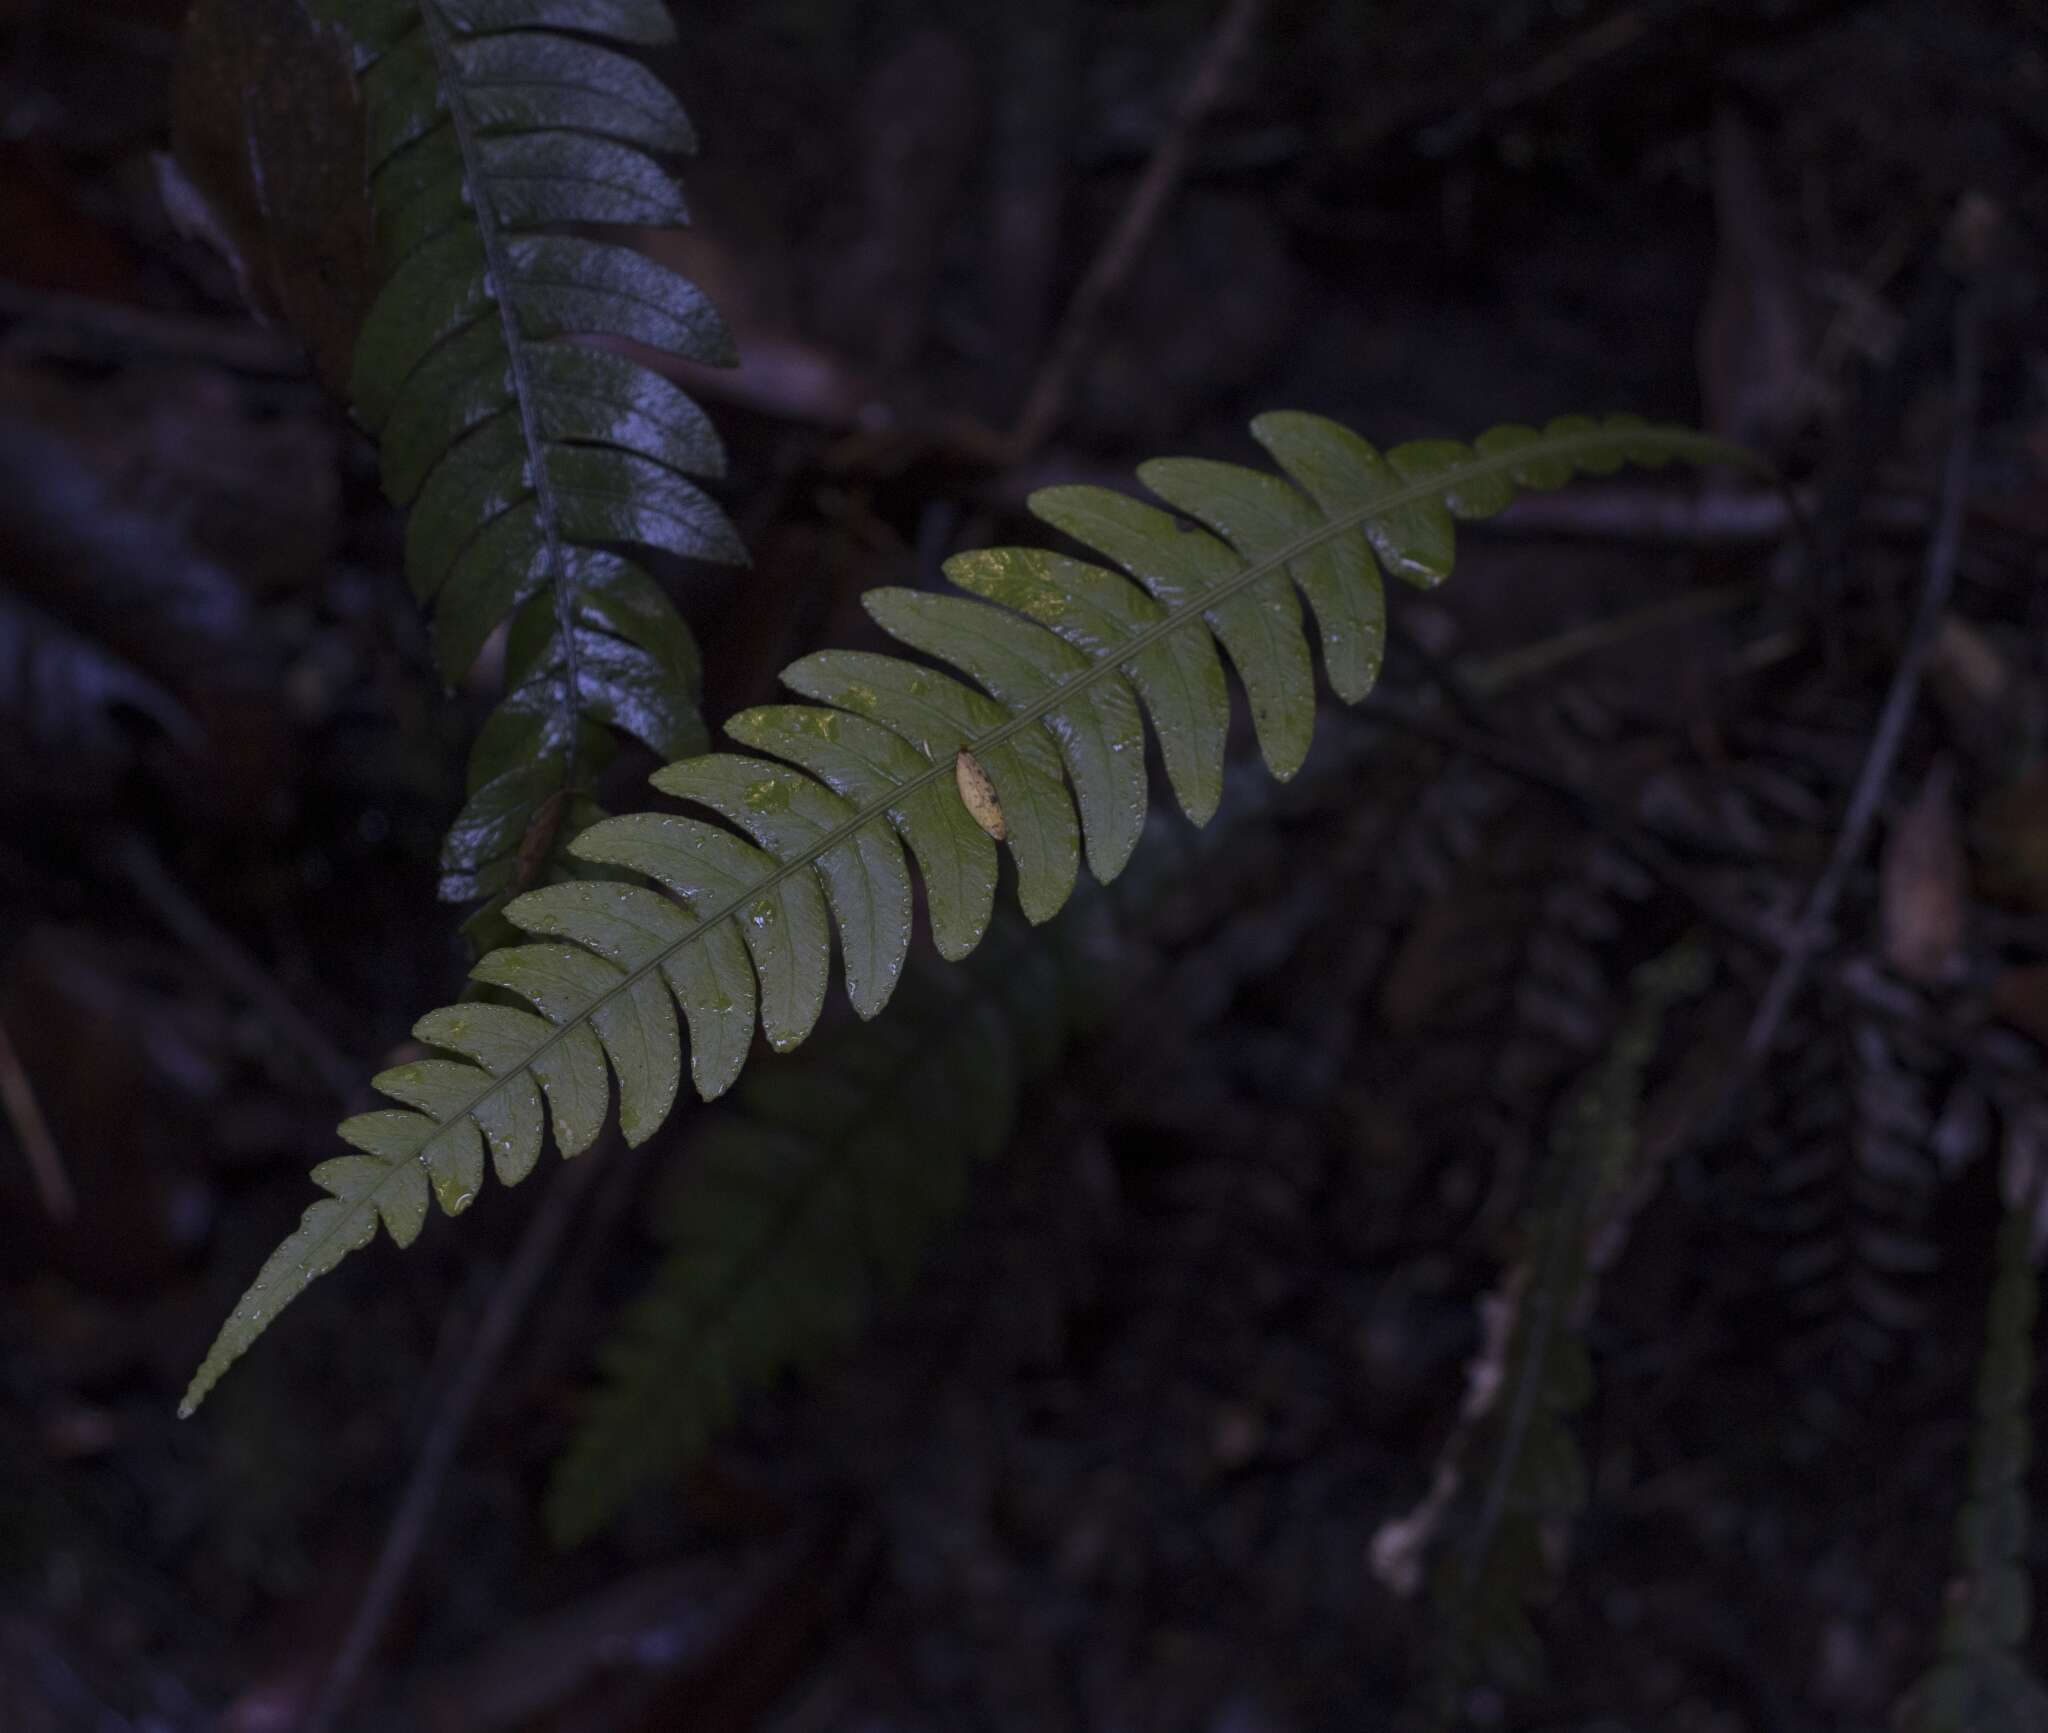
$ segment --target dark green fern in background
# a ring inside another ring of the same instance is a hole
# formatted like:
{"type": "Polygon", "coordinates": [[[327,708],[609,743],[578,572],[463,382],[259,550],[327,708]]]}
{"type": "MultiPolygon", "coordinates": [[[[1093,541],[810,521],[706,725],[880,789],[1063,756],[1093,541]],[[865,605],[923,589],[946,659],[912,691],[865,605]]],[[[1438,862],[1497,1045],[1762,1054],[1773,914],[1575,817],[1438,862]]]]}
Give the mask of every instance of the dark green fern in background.
{"type": "Polygon", "coordinates": [[[1519,1227],[1517,1255],[1492,1303],[1500,1307],[1499,1382],[1464,1440],[1470,1491],[1447,1526],[1434,1581],[1440,1624],[1440,1693],[1448,1707],[1481,1675],[1518,1690],[1534,1683],[1543,1653],[1529,1611],[1554,1581],[1556,1544],[1587,1501],[1587,1472],[1572,1424],[1593,1393],[1594,1367],[1585,1337],[1593,1241],[1632,1183],[1640,1149],[1640,1118],[1646,1079],[1674,1005],[1698,995],[1706,984],[1708,953],[1690,939],[1635,972],[1629,1010],[1602,1060],[1567,1099],[1552,1125],[1547,1193],[1519,1227]]]}
{"type": "Polygon", "coordinates": [[[407,512],[406,568],[417,597],[432,609],[437,666],[447,683],[460,681],[506,621],[504,694],[470,755],[468,799],[445,841],[443,892],[454,901],[496,898],[566,867],[560,845],[599,815],[590,791],[621,734],[668,759],[703,747],[698,650],[662,588],[622,545],[735,564],[746,560],[735,531],[696,481],[722,473],[723,449],[700,408],[676,385],[595,339],[729,365],[733,346],[715,310],[695,287],[625,244],[551,232],[565,224],[676,226],[688,217],[665,159],[696,148],[690,122],[660,79],[620,49],[668,43],[674,27],[658,0],[323,0],[355,37],[382,287],[361,329],[349,388],[358,416],[379,442],[385,491],[407,512]]]}
{"type": "Polygon", "coordinates": [[[637,1490],[686,1468],[731,1420],[738,1398],[853,1342],[878,1299],[905,1289],[938,1231],[961,1206],[972,1166],[1000,1155],[1015,1132],[1025,1087],[1049,1072],[1090,1021],[1105,990],[1087,939],[1087,916],[1101,913],[1076,901],[1037,941],[1014,916],[999,916],[977,955],[959,971],[914,958],[887,1018],[837,1023],[783,1066],[747,1075],[726,1107],[691,1137],[651,1224],[662,1258],[600,1354],[600,1377],[547,1489],[546,1521],[557,1540],[568,1545],[594,1534],[637,1490]]]}
{"type": "Polygon", "coordinates": [[[1954,1568],[1936,1664],[1899,1708],[1897,1733],[2044,1733],[2048,1728],[2048,1694],[2026,1660],[2033,1608],[2028,1553],[2030,1526],[2026,1477],[2030,1463],[2038,1282],[2032,1259],[2033,1205],[2026,1199],[2008,1209],[1997,1234],[1994,1279],[1980,1369],[1966,1499],[1956,1525],[1954,1568]]]}

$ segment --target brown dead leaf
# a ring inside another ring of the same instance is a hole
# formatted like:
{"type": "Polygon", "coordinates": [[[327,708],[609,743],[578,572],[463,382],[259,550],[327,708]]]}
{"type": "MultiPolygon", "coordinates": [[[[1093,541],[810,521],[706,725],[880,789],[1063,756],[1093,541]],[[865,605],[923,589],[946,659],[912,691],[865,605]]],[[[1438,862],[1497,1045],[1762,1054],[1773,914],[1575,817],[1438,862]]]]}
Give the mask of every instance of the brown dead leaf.
{"type": "Polygon", "coordinates": [[[971,817],[990,837],[999,842],[1006,839],[1006,826],[1000,800],[993,782],[975,756],[963,748],[956,756],[956,781],[959,794],[971,817]]]}
{"type": "Polygon", "coordinates": [[[2023,706],[2016,673],[2000,645],[1982,629],[1951,613],[1943,618],[1928,660],[1927,685],[1951,734],[1976,762],[1987,767],[2002,759],[2021,722],[2023,706]]]}
{"type": "Polygon", "coordinates": [[[1780,448],[1813,408],[1812,349],[1792,263],[1779,233],[1754,132],[1732,109],[1716,115],[1713,134],[1713,178],[1717,239],[1716,261],[1697,337],[1697,358],[1708,427],[1720,435],[1770,451],[1780,448]]]}
{"type": "Polygon", "coordinates": [[[306,342],[322,381],[339,394],[345,392],[355,337],[374,291],[375,236],[366,183],[364,112],[348,33],[314,16],[303,0],[197,0],[186,26],[177,70],[173,115],[174,163],[165,163],[162,184],[168,213],[189,232],[217,246],[235,268],[245,297],[263,319],[288,325],[306,342]]]}
{"type": "Polygon", "coordinates": [[[1993,986],[1990,995],[1991,1008],[2002,1020],[2048,1049],[2048,964],[2011,969],[2003,974],[1993,986]]]}
{"type": "Polygon", "coordinates": [[[1967,869],[1954,802],[1954,768],[1945,756],[1934,763],[1912,804],[1890,830],[1881,860],[1880,883],[1884,961],[1898,974],[1921,985],[1934,986],[1953,979],[1961,967],[1967,899],[1967,869]]]}

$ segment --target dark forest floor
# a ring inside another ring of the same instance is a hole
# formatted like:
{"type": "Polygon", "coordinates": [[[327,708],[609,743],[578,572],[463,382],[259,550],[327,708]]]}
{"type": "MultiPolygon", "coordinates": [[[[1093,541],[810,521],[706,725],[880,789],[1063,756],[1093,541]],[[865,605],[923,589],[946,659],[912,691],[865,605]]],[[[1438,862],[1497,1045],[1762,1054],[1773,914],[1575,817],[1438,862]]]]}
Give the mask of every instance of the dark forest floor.
{"type": "MultiPolygon", "coordinates": [[[[1673,473],[1586,483],[1474,528],[1443,592],[1400,595],[1384,702],[1326,720],[1311,766],[1280,796],[1249,769],[1215,848],[1176,845],[1104,939],[1103,1025],[1029,1090],[1019,1136],[857,1350],[760,1398],[684,1487],[641,1497],[606,1539],[557,1553],[536,1510],[599,1341],[652,1256],[640,1225],[692,1136],[691,1114],[636,1155],[612,1148],[461,1449],[346,1727],[548,1733],[1324,1733],[1395,1726],[1424,1682],[1434,1615],[1374,1571],[1373,1536],[1423,1498],[1559,1103],[1614,1038],[1634,965],[1698,929],[1716,964],[1653,1071],[1643,1145],[1657,1184],[1613,1248],[1588,1329],[1599,1389],[1578,1422],[1591,1499],[1563,1549],[1540,1678],[1465,1698],[1473,1726],[1580,1733],[1843,1733],[1878,1726],[1933,1653],[1968,1428],[1997,1185],[2048,1149],[2048,322],[2048,7],[1902,0],[1273,3],[1194,144],[1187,175],[1033,451],[992,453],[1209,40],[1206,4],[706,2],[664,64],[702,133],[688,236],[649,238],[727,311],[747,365],[704,389],[735,460],[723,496],[756,554],[752,571],[669,573],[706,653],[709,716],[763,700],[791,656],[860,638],[860,590],[932,579],[949,551],[1023,536],[1031,486],[1119,477],[1156,452],[1255,459],[1244,422],[1275,406],[1326,412],[1381,442],[1615,407],[1714,427],[1773,456],[1799,498],[1673,473]],[[1973,433],[1955,586],[1875,829],[1758,1081],[1715,1119],[1783,937],[1827,857],[1909,632],[1961,412],[1973,433]]],[[[232,1298],[302,1208],[340,1111],[465,969],[434,861],[487,690],[440,693],[367,447],[160,197],[178,0],[0,0],[0,796],[0,1733],[286,1733],[316,1698],[417,1457],[552,1173],[322,1282],[185,1424],[175,1396],[232,1298]]]]}

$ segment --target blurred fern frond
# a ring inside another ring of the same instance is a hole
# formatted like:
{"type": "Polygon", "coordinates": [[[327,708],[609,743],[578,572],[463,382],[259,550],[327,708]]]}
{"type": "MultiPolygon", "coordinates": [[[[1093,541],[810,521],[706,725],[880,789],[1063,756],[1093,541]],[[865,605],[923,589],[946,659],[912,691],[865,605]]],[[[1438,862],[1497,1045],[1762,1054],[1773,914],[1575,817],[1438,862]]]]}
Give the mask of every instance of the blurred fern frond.
{"type": "Polygon", "coordinates": [[[1705,987],[1709,953],[1689,939],[1635,971],[1627,1012],[1600,1062],[1569,1096],[1552,1123],[1547,1195],[1520,1224],[1517,1256],[1482,1305],[1483,1343],[1469,1371],[1461,1423],[1440,1457],[1430,1494],[1411,1516],[1383,1528],[1374,1545],[1376,1572],[1398,1589],[1418,1586],[1423,1555],[1434,1552],[1433,1592],[1442,1620],[1437,1686],[1440,1702],[1452,1704],[1470,1681],[1483,1674],[1511,1687],[1525,1687],[1539,1671],[1543,1652],[1528,1610],[1550,1581],[1559,1536],[1584,1504],[1586,1472],[1570,1422],[1593,1393],[1593,1367],[1583,1336],[1589,1300],[1589,1252],[1596,1234],[1630,1188],[1645,1081],[1672,1008],[1705,987]]]}
{"type": "Polygon", "coordinates": [[[888,1019],[837,1023],[785,1066],[744,1079],[733,1102],[690,1140],[680,1181],[661,1200],[652,1226],[664,1252],[653,1276],[600,1355],[600,1380],[550,1483],[545,1516],[557,1541],[570,1545],[596,1531],[642,1486],[683,1469],[727,1425],[741,1396],[850,1343],[879,1299],[906,1287],[933,1236],[958,1211],[972,1166],[1001,1152],[1016,1122],[1022,1091],[1053,1066],[1087,1015],[1093,997],[1076,905],[1039,944],[1014,920],[1000,919],[966,970],[911,966],[888,1019]]]}
{"type": "Polygon", "coordinates": [[[1996,1238],[1996,1269],[1979,1372],[1967,1494],[1956,1528],[1954,1573],[1935,1666],[1902,1702],[1895,1723],[1899,1733],[2041,1733],[2048,1728],[2048,1693],[2025,1659],[2032,1601],[2028,1554],[2030,1524],[2026,1478],[2031,1459],[2030,1403],[2033,1381],[2038,1284],[2031,1254],[2033,1211],[2016,1203],[2005,1214],[1996,1238]]]}

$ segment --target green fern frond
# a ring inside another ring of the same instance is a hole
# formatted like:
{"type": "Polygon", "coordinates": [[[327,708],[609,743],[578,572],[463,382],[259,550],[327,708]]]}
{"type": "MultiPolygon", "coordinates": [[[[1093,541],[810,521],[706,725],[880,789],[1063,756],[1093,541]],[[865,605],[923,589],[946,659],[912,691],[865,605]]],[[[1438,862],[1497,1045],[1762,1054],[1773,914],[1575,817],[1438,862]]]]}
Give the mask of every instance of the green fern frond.
{"type": "Polygon", "coordinates": [[[743,1080],[734,1104],[691,1139],[680,1183],[664,1198],[654,1225],[665,1251],[654,1277],[601,1356],[601,1377],[569,1448],[555,1466],[545,1507],[549,1529],[565,1545],[594,1534],[641,1487],[686,1467],[729,1422],[740,1397],[853,1341],[875,1299],[906,1288],[931,1240],[961,1205],[971,1165],[1001,1153],[1017,1120],[1021,1090],[1047,1072],[1087,1020],[1095,998],[1091,952],[1078,900],[1054,925],[1050,945],[1000,915],[966,970],[911,966],[885,1020],[838,1022],[784,1066],[743,1080]]]}
{"type": "Polygon", "coordinates": [[[1601,1063],[1568,1100],[1552,1127],[1552,1199],[1532,1211],[1521,1232],[1525,1248],[1496,1295],[1499,1379],[1484,1407],[1468,1401],[1477,1423],[1461,1444],[1476,1451],[1477,1499],[1466,1531],[1445,1551],[1436,1574],[1436,1595],[1445,1615],[1442,1684],[1450,1697],[1479,1672],[1514,1688],[1528,1685],[1540,1667],[1542,1650],[1527,1610],[1552,1577],[1545,1531],[1573,1519],[1585,1503],[1586,1473],[1571,1423],[1593,1393],[1593,1366],[1582,1335],[1591,1237],[1629,1181],[1638,1150],[1638,1122],[1646,1075],[1671,1008],[1704,988],[1709,955],[1696,941],[1686,941],[1635,972],[1629,1011],[1601,1063]]]}
{"type": "Polygon", "coordinates": [[[1957,1524],[1955,1574],[1940,1640],[1940,1659],[1901,1705],[1895,1723],[1902,1733],[2048,1733],[2048,1692],[2024,1659],[2031,1614],[2027,1477],[2031,1454],[2030,1403],[2035,1355],[2034,1324],[2038,1303],[2037,1280],[2030,1253],[2032,1210],[2016,1205],[2008,1209],[1997,1236],[1995,1276],[1977,1391],[1977,1423],[1972,1443],[1968,1496],[1957,1524]]]}
{"type": "Polygon", "coordinates": [[[443,894],[454,901],[493,897],[533,878],[535,863],[599,815],[587,793],[621,733],[670,759],[703,748],[699,667],[689,632],[651,575],[611,549],[626,543],[729,564],[746,562],[737,533],[695,480],[723,473],[723,449],[701,410],[678,386],[589,339],[624,340],[711,364],[730,364],[733,345],[715,310],[695,286],[624,245],[544,231],[566,224],[680,226],[688,213],[662,156],[695,150],[692,126],[664,84],[616,47],[668,43],[674,28],[660,0],[324,0],[355,35],[383,286],[357,340],[350,391],[360,418],[379,441],[385,491],[409,513],[405,567],[420,602],[431,605],[439,672],[453,685],[507,617],[506,694],[471,752],[468,798],[443,847],[443,894]]]}
{"type": "Polygon", "coordinates": [[[655,786],[725,821],[650,812],[598,822],[569,845],[581,862],[645,875],[668,894],[621,882],[556,884],[514,899],[504,914],[533,941],[491,952],[472,975],[535,1008],[477,1002],[428,1014],[415,1035],[452,1055],[386,1071],[373,1084],[404,1107],[355,1117],[341,1131],[358,1152],[314,1170],[326,1190],[238,1304],[186,1393],[186,1412],[306,1284],[372,1237],[379,1218],[402,1245],[420,1230],[430,1191],[454,1214],[481,1186],[486,1149],[507,1184],[530,1172],[542,1148],[544,1098],[564,1157],[589,1147],[608,1113],[609,1057],[627,1140],[648,1138],[673,1107],[683,1063],[675,1006],[688,1025],[692,1079],[707,1099],[731,1087],[759,1025],[779,1052],[801,1043],[823,1009],[835,926],[851,1004],[864,1017],[880,1011],[899,980],[913,916],[907,848],[919,867],[937,947],[950,961],[971,952],[988,925],[997,877],[995,843],[958,792],[965,768],[989,778],[1027,917],[1042,923],[1068,900],[1084,842],[1093,872],[1107,882],[1128,860],[1148,804],[1142,715],[1149,715],[1179,804],[1200,823],[1218,803],[1229,704],[1218,644],[1239,670],[1267,767],[1287,778],[1306,754],[1317,704],[1297,588],[1314,609],[1330,683],[1345,700],[1362,699],[1377,677],[1384,634],[1381,566],[1423,587],[1442,581],[1454,563],[1454,520],[1498,513],[1518,491],[1637,463],[1750,461],[1723,441],[1626,417],[1494,429],[1472,444],[1418,441],[1382,454],[1347,429],[1312,415],[1263,415],[1252,428],[1291,480],[1211,461],[1153,461],[1139,477],[1184,518],[1097,487],[1054,487],[1032,496],[1033,512],[1123,570],[1022,547],[957,555],[946,573],[979,600],[882,588],[866,597],[871,615],[899,642],[966,671],[974,686],[926,664],[869,653],[828,652],[799,659],[782,678],[812,704],[765,706],[732,718],[727,731],[765,757],[710,753],[658,771],[655,786]]]}

